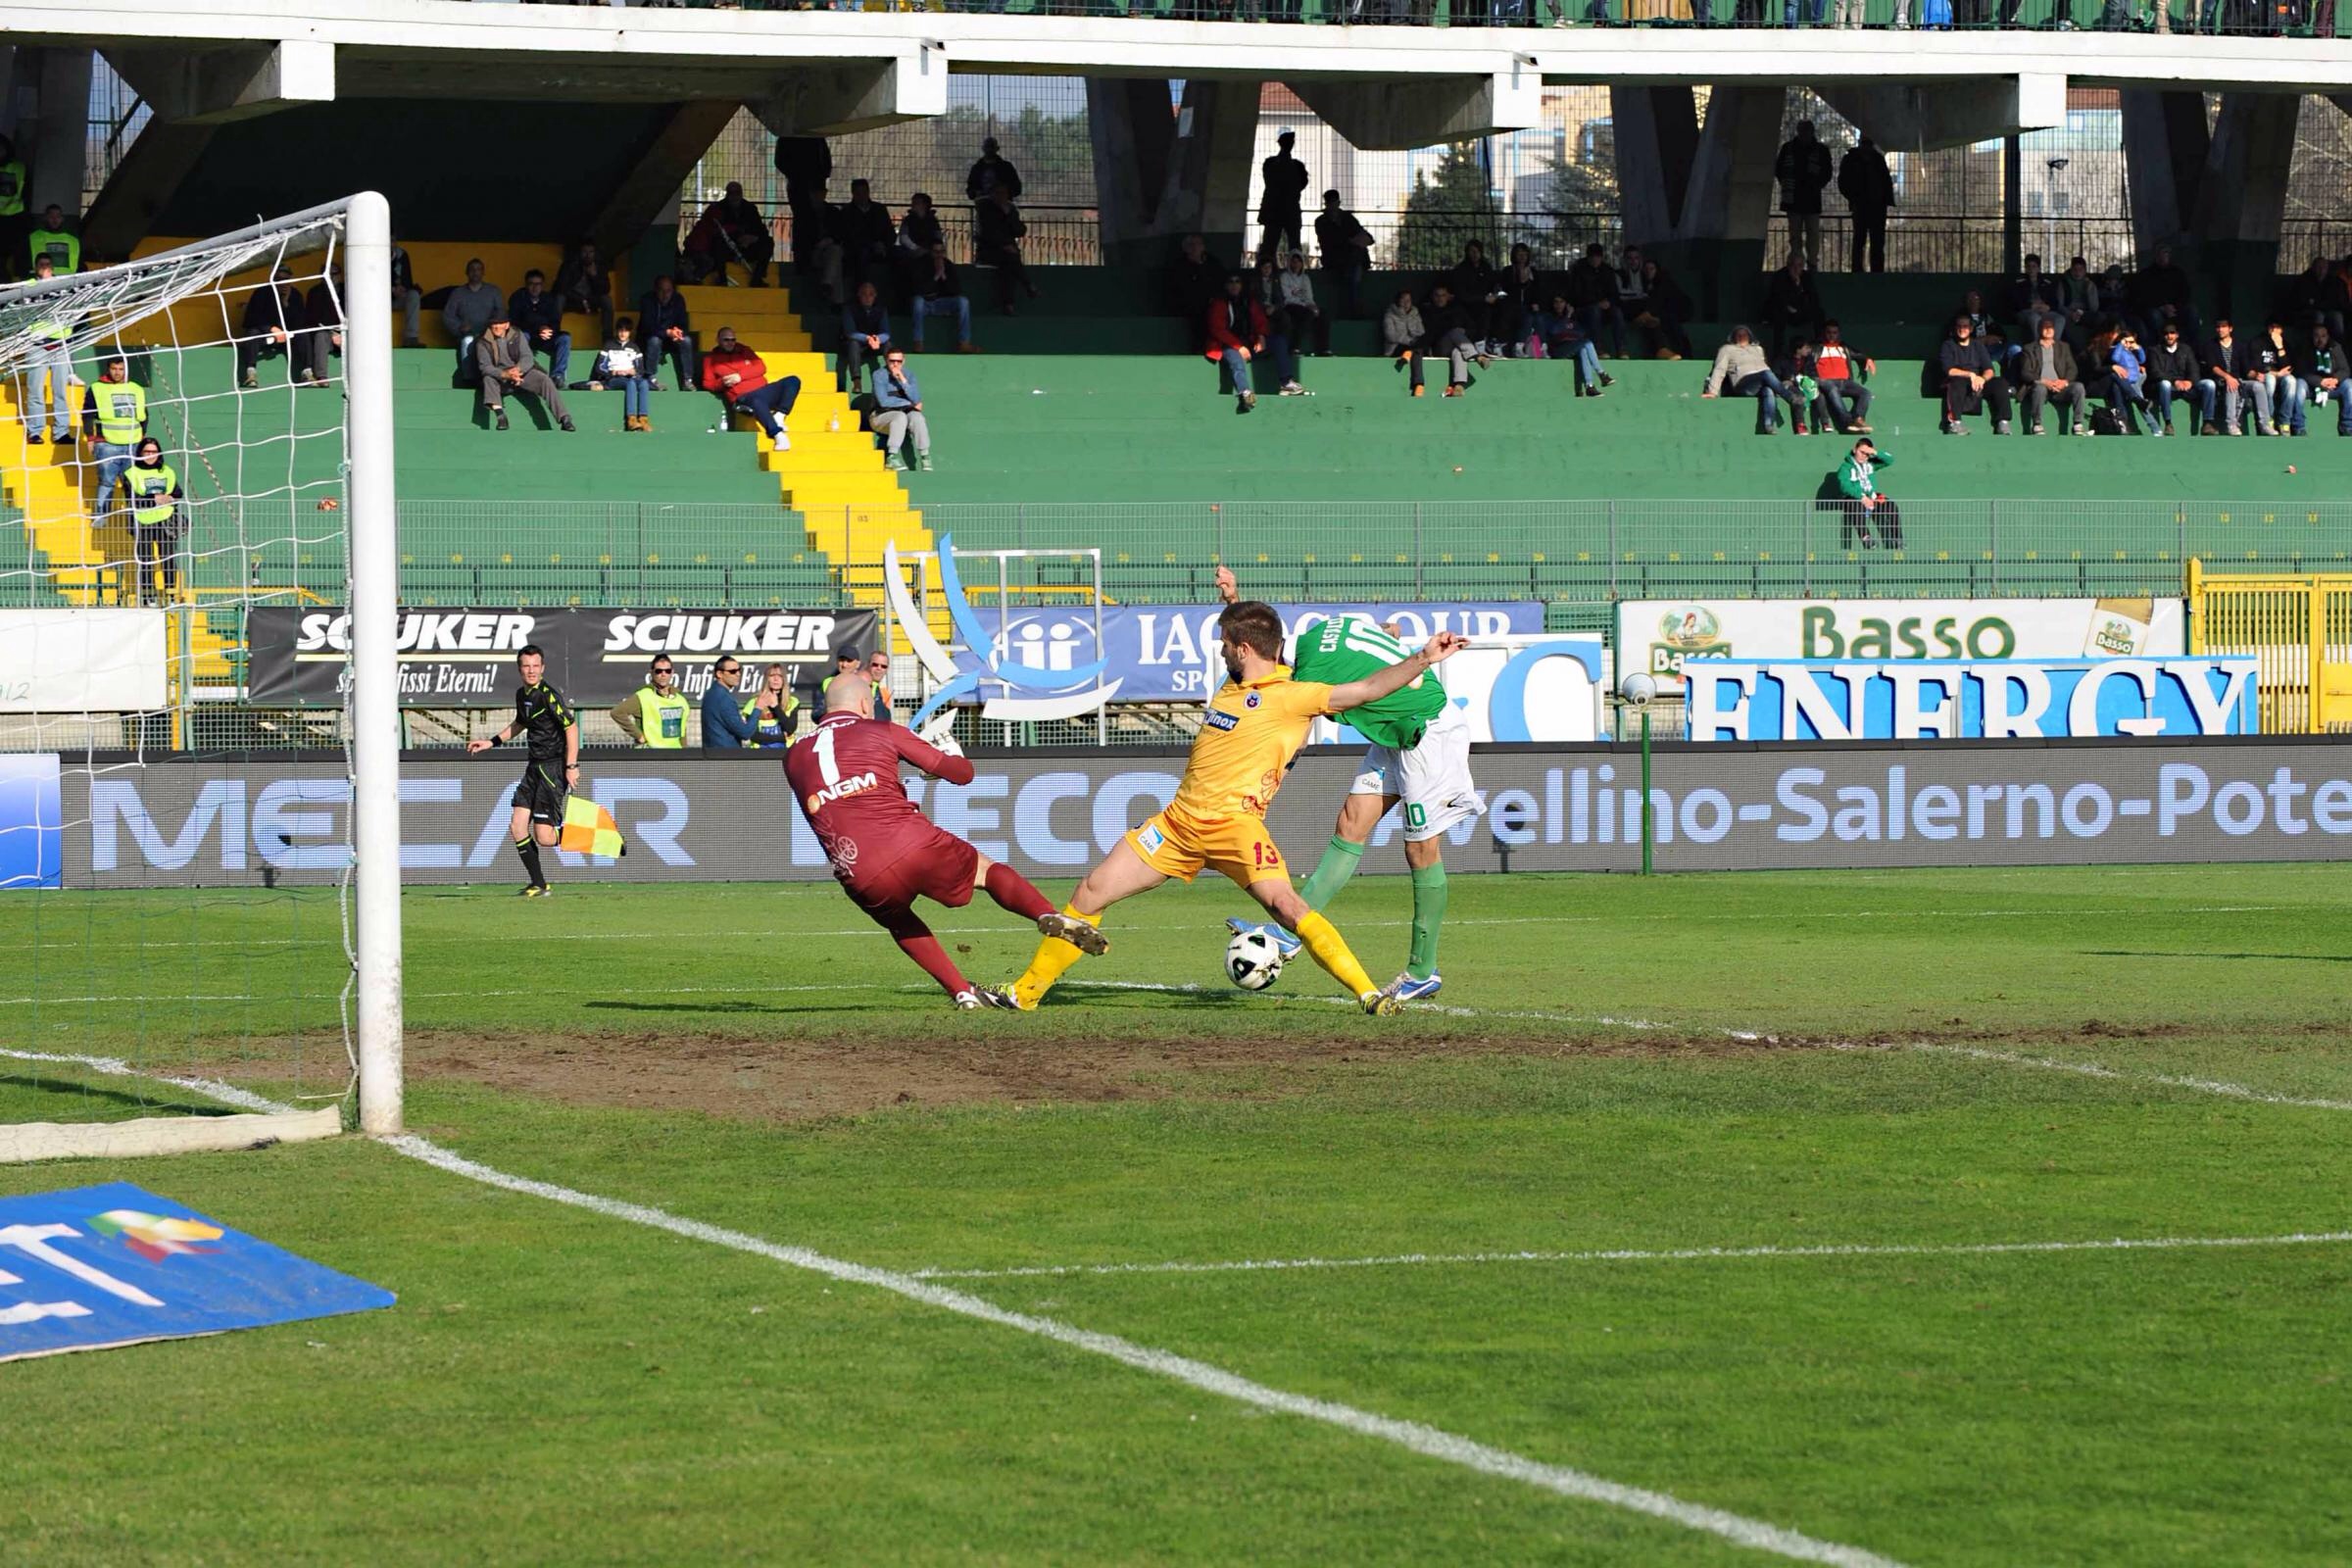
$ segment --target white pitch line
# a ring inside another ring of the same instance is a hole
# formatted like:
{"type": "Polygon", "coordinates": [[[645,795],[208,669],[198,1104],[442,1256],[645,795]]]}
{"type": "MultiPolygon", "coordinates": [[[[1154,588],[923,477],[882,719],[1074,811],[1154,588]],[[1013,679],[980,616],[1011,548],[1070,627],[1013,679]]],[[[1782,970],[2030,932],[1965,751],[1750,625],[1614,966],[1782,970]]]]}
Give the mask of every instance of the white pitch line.
{"type": "Polygon", "coordinates": [[[91,1055],[47,1054],[0,1048],[0,1057],[35,1062],[80,1066],[109,1076],[142,1078],[204,1095],[245,1110],[266,1113],[289,1113],[296,1109],[232,1085],[211,1079],[173,1076],[137,1068],[119,1058],[91,1055]]]}
{"type": "Polygon", "coordinates": [[[1087,1276],[1242,1273],[1511,1263],[1680,1262],[1776,1258],[1988,1255],[2307,1246],[2352,1243],[2352,1230],[2251,1237],[2122,1238],[2103,1240],[1960,1244],[1829,1244],[1809,1246],[1716,1247],[1663,1250],[1528,1250],[1232,1260],[1049,1265],[994,1269],[926,1268],[909,1271],[912,1278],[927,1280],[984,1280],[1087,1276]]]}
{"type": "MultiPolygon", "coordinates": [[[[916,1302],[1049,1340],[1264,1410],[1292,1415],[1396,1445],[1418,1454],[1567,1496],[1637,1512],[1788,1559],[1849,1568],[1904,1568],[1895,1560],[1739,1514],[1530,1458],[1430,1426],[1269,1387],[1200,1360],[1032,1314],[1014,1312],[968,1294],[930,1284],[912,1275],[852,1262],[636,1204],[499,1171],[411,1134],[382,1139],[383,1146],[434,1168],[494,1188],[544,1200],[764,1258],[840,1281],[880,1289],[916,1302]]],[[[158,1080],[211,1094],[246,1108],[281,1112],[292,1109],[231,1086],[200,1079],[158,1080]]],[[[116,1058],[47,1054],[0,1050],[2,1055],[85,1066],[109,1074],[149,1077],[116,1058]]]]}
{"type": "Polygon", "coordinates": [[[908,1274],[850,1262],[636,1204],[498,1171],[414,1136],[386,1139],[386,1146],[436,1168],[480,1183],[761,1257],[839,1281],[884,1290],[909,1300],[1059,1344],[1257,1408],[1307,1419],[1474,1471],[1526,1484],[1557,1494],[1629,1510],[1791,1560],[1856,1568],[1900,1568],[1892,1560],[1862,1548],[1822,1541],[1782,1526],[1534,1459],[1434,1427],[1273,1388],[1197,1359],[1042,1316],[1009,1310],[966,1293],[936,1286],[908,1274]]]}
{"type": "MultiPolygon", "coordinates": [[[[2352,1112],[2352,1102],[2279,1094],[2230,1082],[2163,1073],[2128,1071],[2093,1062],[2069,1060],[1984,1048],[1925,1042],[1900,1042],[1898,1048],[1920,1053],[1952,1055],[1972,1059],[2074,1074],[2100,1080],[2157,1085],[2265,1104],[2352,1112]]],[[[1851,1051],[1877,1049],[1869,1046],[1839,1045],[1832,1049],[1851,1051]]]]}

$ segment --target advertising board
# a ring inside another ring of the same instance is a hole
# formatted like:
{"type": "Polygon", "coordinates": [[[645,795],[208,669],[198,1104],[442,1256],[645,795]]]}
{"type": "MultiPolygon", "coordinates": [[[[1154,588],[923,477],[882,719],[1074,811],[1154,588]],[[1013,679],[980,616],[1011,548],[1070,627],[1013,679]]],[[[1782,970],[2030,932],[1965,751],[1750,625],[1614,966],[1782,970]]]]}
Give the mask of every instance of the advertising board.
{"type": "Polygon", "coordinates": [[[168,704],[166,614],[160,610],[49,608],[0,611],[0,712],[63,714],[154,711],[168,704]]]}
{"type": "Polygon", "coordinates": [[[1686,738],[1696,742],[2196,736],[2250,734],[2257,730],[2256,662],[2250,658],[2036,662],[2028,660],[1856,662],[1768,662],[1707,658],[1686,665],[1686,738]]]}

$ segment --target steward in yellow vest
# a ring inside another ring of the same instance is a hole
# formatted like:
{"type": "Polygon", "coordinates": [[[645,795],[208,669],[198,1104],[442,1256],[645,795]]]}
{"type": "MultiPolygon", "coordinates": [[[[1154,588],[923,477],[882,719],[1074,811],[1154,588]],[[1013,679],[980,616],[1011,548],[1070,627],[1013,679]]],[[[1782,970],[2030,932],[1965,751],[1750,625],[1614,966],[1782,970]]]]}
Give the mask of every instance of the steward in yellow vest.
{"type": "Polygon", "coordinates": [[[649,668],[649,682],[609,710],[614,721],[636,744],[657,749],[684,749],[689,703],[677,688],[673,663],[667,656],[658,656],[649,668]]]}

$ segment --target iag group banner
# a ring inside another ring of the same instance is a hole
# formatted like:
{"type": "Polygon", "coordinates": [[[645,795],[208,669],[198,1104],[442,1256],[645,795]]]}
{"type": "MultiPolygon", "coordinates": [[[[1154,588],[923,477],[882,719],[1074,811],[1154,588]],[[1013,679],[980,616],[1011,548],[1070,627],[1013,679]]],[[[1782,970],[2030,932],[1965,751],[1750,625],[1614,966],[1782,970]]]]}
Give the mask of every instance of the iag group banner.
{"type": "MultiPolygon", "coordinates": [[[[396,636],[404,707],[491,708],[511,706],[515,688],[514,659],[524,646],[539,645],[548,660],[546,679],[577,707],[609,707],[641,686],[655,655],[671,655],[689,700],[700,701],[717,657],[731,654],[750,666],[783,662],[801,686],[831,671],[836,648],[874,649],[879,621],[871,609],[736,611],[524,608],[516,609],[404,609],[396,636]]],[[[249,685],[253,702],[340,707],[348,687],[350,616],[341,607],[262,607],[248,612],[249,685]]]]}
{"type": "MultiPolygon", "coordinates": [[[[2352,855],[2352,738],[2209,741],[1661,746],[1651,769],[1656,863],[1664,870],[2316,859],[2352,855]]],[[[345,870],[348,790],[339,759],[192,762],[65,770],[62,883],[73,888],[329,882],[345,870]]],[[[654,757],[590,757],[582,789],[612,810],[631,842],[627,858],[607,864],[563,855],[564,874],[603,882],[816,880],[830,874],[822,853],[792,803],[773,755],[654,757]]],[[[964,788],[919,780],[913,793],[934,820],[1034,877],[1076,877],[1173,794],[1185,762],[1182,751],[976,756],[977,778],[964,788]]],[[[1642,831],[1641,759],[1632,747],[1511,745],[1478,748],[1472,765],[1490,810],[1451,835],[1446,862],[1460,871],[1593,871],[1637,868],[1642,831]]],[[[410,757],[402,785],[404,882],[503,884],[516,875],[507,830],[515,758],[410,757]]],[[[1294,859],[1312,860],[1361,755],[1337,748],[1304,753],[1278,795],[1269,827],[1294,859]]],[[[1395,812],[1376,834],[1370,869],[1403,869],[1395,812]]]]}

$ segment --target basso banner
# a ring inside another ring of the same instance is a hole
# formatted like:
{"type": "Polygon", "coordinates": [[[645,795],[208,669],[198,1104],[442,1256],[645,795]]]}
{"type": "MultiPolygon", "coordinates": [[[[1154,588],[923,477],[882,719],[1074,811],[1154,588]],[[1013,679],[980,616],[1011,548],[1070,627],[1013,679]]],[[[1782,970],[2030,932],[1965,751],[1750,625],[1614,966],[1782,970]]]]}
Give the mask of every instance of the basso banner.
{"type": "MultiPolygon", "coordinates": [[[[654,611],[552,608],[548,609],[414,609],[401,612],[397,641],[404,706],[491,709],[511,705],[515,684],[514,658],[524,646],[537,645],[546,653],[548,681],[578,707],[609,706],[640,687],[654,656],[671,655],[689,700],[699,700],[710,678],[710,664],[723,653],[754,666],[782,662],[802,686],[831,671],[833,650],[845,646],[870,652],[877,637],[877,615],[872,610],[654,611]]],[[[350,616],[342,607],[256,608],[247,615],[251,701],[339,707],[349,686],[350,616]]]]}
{"type": "Polygon", "coordinates": [[[2256,732],[2256,662],[2250,658],[2035,662],[2028,661],[1788,662],[1702,659],[1687,665],[1686,739],[1702,742],[2242,735],[2256,732]]]}
{"type": "Polygon", "coordinates": [[[2054,660],[2177,657],[2186,652],[2184,607],[2179,599],[2077,599],[1628,601],[1618,606],[1617,636],[1621,673],[1646,668],[1666,696],[1681,692],[1684,663],[1693,659],[1905,661],[1937,659],[2054,660]]]}
{"type": "MultiPolygon", "coordinates": [[[[2322,859],[2352,854],[2352,739],[1896,745],[1827,743],[1795,749],[1671,745],[1657,750],[1651,774],[1657,864],[1666,870],[2322,859]]],[[[72,888],[331,883],[345,868],[348,788],[339,760],[176,763],[67,772],[63,882],[72,888]]],[[[631,844],[627,858],[609,863],[558,852],[559,874],[602,882],[825,880],[830,867],[788,795],[777,760],[749,754],[651,758],[589,759],[583,790],[612,811],[631,844]]],[[[958,788],[921,780],[914,793],[932,819],[1033,877],[1077,876],[1173,794],[1185,762],[1181,751],[977,759],[974,783],[958,788]]],[[[1640,865],[1642,761],[1632,747],[1481,747],[1472,764],[1491,810],[1447,837],[1446,863],[1457,871],[1632,870],[1640,865]]],[[[409,758],[402,784],[404,882],[507,884],[517,875],[507,830],[514,759],[409,758]]],[[[1316,853],[1361,753],[1336,749],[1304,753],[1278,795],[1268,825],[1294,859],[1316,853]]],[[[1376,829],[1367,869],[1403,871],[1397,812],[1376,829]]]]}

